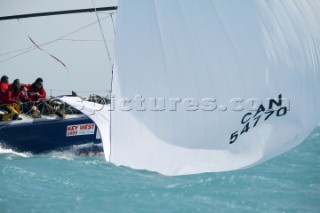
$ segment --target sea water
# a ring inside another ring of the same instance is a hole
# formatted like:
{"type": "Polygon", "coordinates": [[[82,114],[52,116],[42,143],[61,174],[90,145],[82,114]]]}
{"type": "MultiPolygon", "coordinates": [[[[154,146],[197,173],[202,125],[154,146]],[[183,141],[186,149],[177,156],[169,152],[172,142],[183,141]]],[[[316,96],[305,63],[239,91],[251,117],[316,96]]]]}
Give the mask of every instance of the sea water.
{"type": "Polygon", "coordinates": [[[118,167],[105,161],[103,156],[76,156],[71,153],[54,152],[42,155],[33,155],[26,153],[15,153],[9,150],[1,150],[0,155],[0,212],[112,212],[265,212],[320,212],[320,126],[308,137],[301,145],[287,153],[255,167],[243,170],[219,173],[207,173],[203,174],[169,177],[146,171],[139,171],[124,167],[118,167]]]}

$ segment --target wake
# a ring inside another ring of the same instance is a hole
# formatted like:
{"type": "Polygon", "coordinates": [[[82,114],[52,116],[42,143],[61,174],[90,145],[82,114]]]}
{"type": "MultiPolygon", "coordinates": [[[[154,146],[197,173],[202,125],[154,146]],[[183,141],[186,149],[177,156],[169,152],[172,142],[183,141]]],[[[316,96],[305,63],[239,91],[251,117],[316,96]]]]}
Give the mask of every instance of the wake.
{"type": "Polygon", "coordinates": [[[7,149],[2,147],[0,143],[0,155],[4,154],[8,154],[17,156],[25,158],[28,158],[33,156],[33,154],[28,152],[22,152],[24,153],[14,151],[11,149],[7,149]]]}
{"type": "Polygon", "coordinates": [[[65,149],[61,150],[56,150],[44,153],[38,154],[33,154],[30,152],[18,152],[11,149],[5,148],[0,145],[0,156],[3,155],[7,155],[11,156],[9,158],[12,156],[17,156],[25,158],[29,158],[34,156],[45,157],[53,158],[58,159],[72,160],[79,157],[84,156],[91,156],[104,155],[102,145],[99,145],[91,143],[90,144],[80,145],[75,145],[65,149]]]}

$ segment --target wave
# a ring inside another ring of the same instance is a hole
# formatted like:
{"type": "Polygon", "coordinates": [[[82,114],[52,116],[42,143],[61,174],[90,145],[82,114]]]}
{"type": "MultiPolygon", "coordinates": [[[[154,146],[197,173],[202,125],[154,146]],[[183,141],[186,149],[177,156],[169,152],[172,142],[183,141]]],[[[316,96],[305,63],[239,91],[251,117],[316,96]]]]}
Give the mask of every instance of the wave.
{"type": "Polygon", "coordinates": [[[28,158],[33,156],[33,154],[29,152],[17,152],[11,149],[7,149],[2,147],[0,143],[0,155],[5,154],[13,155],[21,157],[28,158]]]}
{"type": "MultiPolygon", "coordinates": [[[[75,158],[81,156],[90,156],[103,155],[103,149],[102,145],[98,144],[90,143],[89,144],[81,145],[74,145],[70,147],[63,149],[50,151],[45,153],[37,154],[37,156],[44,157],[54,158],[59,159],[73,160],[75,158]]],[[[11,159],[11,156],[17,156],[27,158],[29,158],[35,155],[30,152],[18,152],[11,149],[5,148],[0,145],[0,155],[9,155],[11,159]]]]}

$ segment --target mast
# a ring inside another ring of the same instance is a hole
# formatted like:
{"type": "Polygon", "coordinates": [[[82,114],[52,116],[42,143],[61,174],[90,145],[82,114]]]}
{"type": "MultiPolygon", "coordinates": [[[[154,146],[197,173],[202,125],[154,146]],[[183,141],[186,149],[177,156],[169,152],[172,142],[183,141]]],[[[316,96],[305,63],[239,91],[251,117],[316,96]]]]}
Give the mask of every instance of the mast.
{"type": "Polygon", "coordinates": [[[112,7],[108,7],[90,8],[84,9],[70,10],[58,11],[44,12],[38,13],[24,14],[18,15],[6,16],[0,17],[0,21],[6,20],[19,19],[37,17],[47,16],[58,15],[70,14],[81,13],[91,12],[102,11],[112,11],[117,10],[117,6],[110,6],[112,7]]]}

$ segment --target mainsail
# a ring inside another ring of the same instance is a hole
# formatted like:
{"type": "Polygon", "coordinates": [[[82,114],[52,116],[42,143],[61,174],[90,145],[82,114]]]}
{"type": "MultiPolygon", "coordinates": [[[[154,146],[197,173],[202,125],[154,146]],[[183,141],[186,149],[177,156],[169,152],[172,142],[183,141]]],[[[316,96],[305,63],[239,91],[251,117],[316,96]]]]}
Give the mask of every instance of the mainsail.
{"type": "Polygon", "coordinates": [[[167,175],[177,175],[234,170],[252,166],[263,162],[287,151],[300,144],[315,127],[320,120],[320,28],[320,1],[259,1],[251,0],[247,1],[187,0],[142,0],[138,2],[129,0],[119,0],[116,31],[115,65],[112,90],[115,97],[112,104],[115,110],[111,112],[111,140],[110,161],[118,165],[154,171],[167,175]]]}

